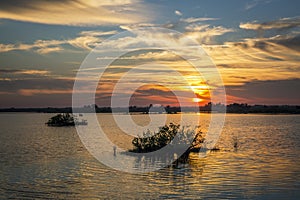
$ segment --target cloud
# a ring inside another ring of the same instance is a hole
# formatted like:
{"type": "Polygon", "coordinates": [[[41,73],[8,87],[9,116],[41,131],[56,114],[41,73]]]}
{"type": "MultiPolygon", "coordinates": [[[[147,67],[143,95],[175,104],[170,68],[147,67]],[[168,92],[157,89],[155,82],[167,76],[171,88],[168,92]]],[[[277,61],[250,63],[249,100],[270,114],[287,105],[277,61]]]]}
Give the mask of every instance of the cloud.
{"type": "Polygon", "coordinates": [[[13,44],[0,44],[0,52],[6,52],[10,51],[15,50],[15,45],[13,44]]]}
{"type": "Polygon", "coordinates": [[[269,22],[259,23],[255,21],[253,22],[241,23],[239,27],[242,29],[251,30],[257,30],[255,31],[261,30],[280,29],[289,29],[293,28],[298,27],[300,26],[300,17],[296,17],[292,18],[284,18],[274,21],[269,22]]]}
{"type": "Polygon", "coordinates": [[[178,16],[182,16],[182,14],[179,10],[175,10],[174,13],[178,16]]]}
{"type": "MultiPolygon", "coordinates": [[[[144,85],[136,90],[134,92],[132,96],[130,101],[131,105],[140,105],[142,106],[152,104],[170,105],[175,106],[179,106],[179,100],[181,105],[190,106],[192,105],[192,99],[198,96],[198,97],[202,97],[202,96],[196,94],[195,95],[193,91],[187,91],[177,90],[173,88],[171,89],[165,87],[161,85],[151,84],[147,84],[149,85],[144,85]]],[[[207,99],[205,95],[204,97],[203,95],[203,99],[207,99]]]]}
{"type": "Polygon", "coordinates": [[[10,92],[0,91],[0,95],[9,95],[14,94],[10,92]]]}
{"type": "Polygon", "coordinates": [[[58,52],[63,51],[63,48],[59,47],[49,47],[45,48],[42,48],[37,50],[36,49],[37,53],[42,54],[46,54],[54,52],[58,52]]]}
{"type": "Polygon", "coordinates": [[[105,31],[107,32],[103,31],[98,31],[94,30],[92,31],[84,31],[80,32],[79,36],[80,35],[87,36],[91,36],[95,37],[104,36],[117,34],[118,32],[114,30],[110,31],[105,31]]]}
{"type": "Polygon", "coordinates": [[[130,104],[142,106],[152,104],[171,105],[178,105],[178,97],[171,91],[164,88],[159,87],[154,85],[155,86],[151,86],[151,88],[143,87],[135,91],[131,98],[130,104]]]}
{"type": "Polygon", "coordinates": [[[140,53],[136,55],[126,56],[121,57],[118,59],[125,60],[134,60],[135,62],[139,60],[143,60],[144,61],[146,60],[151,61],[155,60],[162,61],[175,61],[182,60],[182,58],[175,54],[168,51],[149,51],[151,52],[141,53],[140,53]]]}
{"type": "Polygon", "coordinates": [[[146,10],[144,4],[137,0],[116,0],[112,1],[108,0],[103,0],[99,1],[95,0],[91,0],[87,1],[83,0],[54,0],[50,1],[46,0],[13,0],[9,1],[0,1],[0,19],[9,19],[19,21],[47,24],[79,26],[109,25],[116,24],[126,24],[137,23],[148,20],[149,16],[148,15],[149,8],[146,10]]]}
{"type": "Polygon", "coordinates": [[[173,97],[174,95],[174,93],[172,91],[168,90],[163,87],[155,86],[148,87],[150,86],[147,87],[149,88],[139,89],[135,91],[135,95],[146,96],[151,96],[149,95],[158,96],[166,96],[164,97],[168,96],[173,97]]]}
{"type": "Polygon", "coordinates": [[[101,31],[93,30],[91,31],[84,31],[80,32],[78,37],[72,39],[66,40],[66,43],[78,48],[80,48],[90,50],[103,40],[103,37],[105,37],[116,34],[119,32],[115,30],[107,31],[101,31]]]}
{"type": "Polygon", "coordinates": [[[18,89],[18,94],[22,95],[23,96],[31,96],[36,95],[49,94],[53,95],[54,94],[70,94],[74,91],[72,89],[64,90],[48,89],[20,89],[19,91],[18,89]]]}
{"type": "Polygon", "coordinates": [[[0,74],[14,73],[21,71],[22,70],[5,69],[0,69],[0,74]]]}
{"type": "Polygon", "coordinates": [[[0,75],[5,74],[13,74],[30,75],[48,75],[52,72],[45,70],[39,70],[31,69],[27,70],[17,69],[0,69],[0,75]]]}
{"type": "Polygon", "coordinates": [[[258,0],[254,0],[256,1],[248,2],[247,2],[245,6],[245,10],[249,10],[257,6],[259,2],[258,0]]]}
{"type": "Polygon", "coordinates": [[[234,32],[234,30],[229,28],[227,28],[220,26],[211,27],[210,25],[206,24],[191,24],[185,27],[186,31],[184,34],[196,40],[201,44],[210,44],[212,43],[215,36],[219,36],[225,34],[225,33],[234,32]]]}
{"type": "Polygon", "coordinates": [[[29,75],[43,75],[43,76],[51,74],[50,73],[50,72],[46,70],[18,70],[20,71],[14,73],[18,74],[29,75]]]}
{"type": "Polygon", "coordinates": [[[72,89],[73,87],[74,80],[65,79],[61,78],[50,77],[46,76],[47,77],[35,75],[37,76],[33,77],[22,77],[12,78],[12,79],[8,81],[4,80],[0,80],[0,91],[4,91],[16,93],[21,90],[50,90],[61,90],[72,89]]]}
{"type": "Polygon", "coordinates": [[[36,95],[32,95],[22,96],[18,93],[6,92],[2,92],[0,91],[1,98],[0,107],[4,108],[13,107],[23,107],[21,108],[28,107],[64,107],[71,106],[72,104],[72,95],[68,93],[52,94],[43,94],[43,93],[36,95]]]}
{"type": "Polygon", "coordinates": [[[127,31],[133,31],[137,29],[144,28],[155,28],[163,26],[160,24],[144,23],[140,23],[138,24],[122,25],[120,25],[120,28],[127,31]]]}
{"type": "Polygon", "coordinates": [[[278,36],[278,37],[251,39],[246,39],[240,42],[228,42],[223,45],[203,45],[203,47],[217,66],[225,82],[225,85],[241,85],[248,81],[257,80],[263,81],[266,80],[279,80],[289,78],[300,78],[299,53],[299,45],[298,49],[290,46],[289,44],[293,39],[295,37],[289,37],[288,41],[285,37],[278,36]]]}
{"type": "MultiPolygon", "coordinates": [[[[151,24],[147,23],[143,24],[123,25],[119,27],[123,29],[134,33],[137,32],[141,33],[142,32],[141,28],[150,28],[159,33],[146,33],[141,35],[149,38],[149,44],[153,41],[151,38],[159,37],[157,38],[165,37],[167,42],[174,42],[173,39],[167,34],[163,34],[166,36],[163,36],[162,32],[154,29],[162,27],[165,28],[172,29],[176,30],[178,28],[181,33],[182,33],[184,37],[187,36],[198,41],[200,43],[210,44],[216,36],[220,36],[226,33],[232,32],[236,31],[234,29],[228,28],[221,26],[212,26],[209,24],[197,23],[197,22],[209,20],[217,20],[217,18],[188,18],[186,19],[181,19],[178,23],[160,24],[151,24]]],[[[126,46],[126,44],[131,43],[137,43],[139,38],[129,38],[119,42],[122,46],[126,46]]],[[[180,42],[180,37],[179,39],[175,42],[180,42]]]]}
{"type": "MultiPolygon", "coordinates": [[[[73,47],[82,49],[86,50],[90,50],[96,46],[106,38],[111,35],[117,34],[119,32],[115,30],[106,31],[92,30],[87,31],[81,31],[78,36],[73,38],[61,40],[37,40],[33,43],[29,44],[24,43],[12,44],[0,44],[0,52],[18,51],[34,51],[40,54],[45,54],[64,51],[66,47],[64,45],[70,45],[73,47]]],[[[209,44],[213,41],[214,37],[222,35],[235,30],[227,28],[220,26],[212,27],[207,24],[201,24],[193,23],[194,21],[205,20],[202,18],[189,18],[185,20],[190,22],[189,25],[185,26],[185,32],[183,34],[192,38],[196,40],[201,43],[209,44]]],[[[160,25],[148,23],[139,23],[141,24],[122,25],[119,27],[125,30],[132,32],[134,32],[141,28],[145,27],[149,28],[150,27],[156,28],[160,25]]],[[[129,38],[122,38],[114,45],[110,45],[113,47],[125,48],[127,46],[131,44],[139,44],[139,38],[127,37],[129,38]]],[[[155,34],[146,33],[145,37],[149,37],[149,43],[153,42],[150,37],[155,40],[155,35],[158,35],[158,37],[163,37],[159,33],[155,34]]],[[[171,40],[167,34],[166,41],[171,40]]]]}
{"type": "Polygon", "coordinates": [[[0,53],[3,52],[15,51],[18,50],[23,51],[27,51],[32,50],[40,54],[46,54],[56,52],[60,52],[64,50],[65,49],[61,46],[64,45],[70,45],[74,47],[83,49],[90,50],[103,40],[103,37],[106,37],[117,33],[118,32],[113,30],[111,31],[84,31],[80,32],[78,36],[74,38],[62,40],[36,40],[34,43],[30,44],[21,43],[17,44],[0,44],[0,53]]]}
{"type": "Polygon", "coordinates": [[[273,37],[269,38],[269,41],[271,41],[278,44],[282,45],[288,48],[293,49],[297,51],[300,51],[300,34],[298,33],[293,34],[293,33],[291,34],[281,35],[277,35],[273,37]]]}
{"type": "Polygon", "coordinates": [[[186,18],[180,19],[180,21],[188,23],[192,23],[199,22],[208,21],[219,20],[219,18],[205,18],[207,17],[203,18],[196,18],[192,17],[190,18],[186,18]]]}
{"type": "Polygon", "coordinates": [[[230,96],[243,99],[247,99],[247,103],[266,104],[295,104],[300,105],[300,93],[297,91],[300,87],[300,79],[284,79],[282,80],[274,80],[256,81],[246,82],[245,84],[238,86],[226,86],[226,93],[230,96]]]}
{"type": "MultiPolygon", "coordinates": [[[[287,78],[299,78],[299,52],[296,47],[299,41],[299,34],[296,33],[283,35],[278,35],[268,38],[249,38],[236,42],[227,42],[221,45],[211,45],[215,36],[218,36],[234,30],[220,26],[212,27],[207,24],[191,23],[186,27],[186,31],[182,36],[190,36],[205,44],[203,47],[211,57],[218,67],[226,85],[234,86],[239,86],[252,81],[281,80],[287,78]],[[290,44],[295,44],[293,49],[290,44]]],[[[174,38],[167,34],[163,34],[158,32],[145,31],[141,37],[133,37],[119,38],[104,44],[109,46],[103,49],[107,52],[115,50],[115,48],[128,49],[133,51],[137,49],[142,45],[154,46],[155,45],[161,46],[166,44],[177,47],[188,56],[195,57],[195,51],[188,51],[181,47],[185,46],[187,41],[180,37],[174,38]]],[[[129,54],[120,58],[119,68],[109,71],[109,76],[107,76],[107,80],[111,81],[126,70],[126,66],[131,67],[139,63],[134,60],[148,61],[159,60],[165,64],[172,67],[180,72],[184,70],[187,76],[193,74],[187,70],[187,65],[179,60],[177,56],[165,51],[157,52],[154,51],[148,52],[143,51],[135,54],[129,54]],[[115,75],[115,72],[120,73],[115,75]]],[[[95,30],[93,31],[83,31],[78,34],[78,37],[61,41],[54,40],[48,41],[38,41],[34,42],[35,48],[31,48],[36,51],[38,47],[45,48],[57,45],[67,44],[84,49],[88,49],[99,42],[101,42],[105,36],[116,33],[113,31],[104,32],[95,30]]],[[[137,75],[143,76],[147,73],[146,77],[155,72],[154,68],[148,73],[147,69],[137,75]]],[[[135,33],[134,25],[126,25],[126,29],[135,33]]],[[[161,76],[154,79],[158,81],[165,80],[166,74],[162,74],[161,76]]],[[[48,89],[60,90],[57,88],[42,88],[26,88],[29,89],[48,89]]],[[[28,45],[19,45],[24,49],[29,46],[28,45]]],[[[169,72],[167,76],[173,76],[169,72]]],[[[166,80],[169,83],[173,80],[166,80]]],[[[140,81],[143,82],[142,76],[140,81]]],[[[140,26],[148,26],[144,24],[140,26]]],[[[202,67],[201,70],[206,70],[202,67]]]]}
{"type": "Polygon", "coordinates": [[[235,30],[230,28],[228,28],[221,26],[211,26],[210,24],[204,23],[200,23],[204,21],[214,20],[218,20],[218,18],[189,18],[183,19],[185,18],[179,20],[179,22],[174,24],[172,23],[163,25],[163,27],[171,29],[178,29],[185,36],[187,36],[193,39],[198,41],[201,44],[209,44],[213,43],[216,36],[220,36],[226,33],[233,32],[235,32],[235,30]]]}
{"type": "Polygon", "coordinates": [[[85,36],[80,36],[69,40],[65,42],[75,47],[84,49],[91,50],[97,43],[101,42],[101,39],[97,37],[88,35],[83,35],[85,36]]]}
{"type": "Polygon", "coordinates": [[[18,44],[0,44],[0,52],[6,52],[18,50],[26,51],[30,50],[34,50],[41,54],[46,54],[52,52],[56,52],[64,50],[58,45],[66,44],[65,43],[65,41],[55,40],[38,40],[31,44],[26,44],[22,43],[18,44]]]}
{"type": "Polygon", "coordinates": [[[288,34],[286,35],[277,35],[273,37],[265,38],[246,38],[241,41],[235,42],[226,42],[222,45],[205,45],[203,46],[208,53],[215,58],[218,64],[229,64],[238,62],[247,63],[267,62],[271,62],[280,61],[281,63],[286,61],[296,63],[300,61],[298,56],[300,43],[299,34],[288,34]]]}
{"type": "Polygon", "coordinates": [[[245,6],[245,10],[250,10],[256,7],[257,6],[265,4],[268,4],[272,2],[272,0],[254,0],[250,2],[247,2],[245,6]]]}

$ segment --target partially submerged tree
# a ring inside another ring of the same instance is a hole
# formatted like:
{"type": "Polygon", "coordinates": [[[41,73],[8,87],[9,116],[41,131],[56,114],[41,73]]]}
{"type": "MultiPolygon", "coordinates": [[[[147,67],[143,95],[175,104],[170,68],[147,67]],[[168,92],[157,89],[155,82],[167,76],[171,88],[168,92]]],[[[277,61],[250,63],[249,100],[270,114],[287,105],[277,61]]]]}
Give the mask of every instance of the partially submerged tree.
{"type": "Polygon", "coordinates": [[[66,113],[62,113],[64,114],[58,114],[50,118],[46,124],[49,126],[68,126],[83,125],[87,125],[87,121],[85,120],[78,121],[76,117],[75,118],[72,114],[66,113]]]}
{"type": "Polygon", "coordinates": [[[132,141],[132,143],[134,146],[133,152],[147,153],[155,151],[164,147],[167,145],[173,146],[175,148],[181,145],[181,144],[188,147],[184,153],[180,156],[178,160],[183,162],[187,161],[189,154],[194,151],[195,152],[200,150],[201,145],[204,141],[203,133],[199,130],[199,126],[192,129],[183,127],[184,128],[180,128],[180,125],[175,124],[171,123],[159,128],[159,131],[156,133],[151,133],[150,131],[144,132],[142,136],[135,137],[132,141]]]}

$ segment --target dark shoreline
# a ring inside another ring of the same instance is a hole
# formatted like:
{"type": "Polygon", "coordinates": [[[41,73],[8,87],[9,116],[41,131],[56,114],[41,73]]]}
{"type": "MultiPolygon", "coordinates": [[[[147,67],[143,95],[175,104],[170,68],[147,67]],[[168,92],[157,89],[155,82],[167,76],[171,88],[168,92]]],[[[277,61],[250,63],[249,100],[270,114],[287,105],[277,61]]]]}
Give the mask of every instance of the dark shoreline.
{"type": "Polygon", "coordinates": [[[0,108],[0,113],[7,113],[12,112],[19,113],[17,112],[36,113],[72,113],[73,111],[77,113],[113,113],[111,112],[118,113],[147,114],[150,112],[159,114],[164,113],[170,114],[185,113],[198,113],[196,112],[205,113],[223,113],[246,114],[300,114],[300,105],[256,105],[240,104],[234,103],[226,106],[221,104],[208,104],[204,106],[196,107],[172,107],[168,106],[164,107],[151,108],[147,106],[145,107],[130,106],[129,108],[120,108],[100,107],[96,105],[86,106],[79,108],[72,109],[72,107],[57,108],[53,107],[35,108],[0,108]]]}

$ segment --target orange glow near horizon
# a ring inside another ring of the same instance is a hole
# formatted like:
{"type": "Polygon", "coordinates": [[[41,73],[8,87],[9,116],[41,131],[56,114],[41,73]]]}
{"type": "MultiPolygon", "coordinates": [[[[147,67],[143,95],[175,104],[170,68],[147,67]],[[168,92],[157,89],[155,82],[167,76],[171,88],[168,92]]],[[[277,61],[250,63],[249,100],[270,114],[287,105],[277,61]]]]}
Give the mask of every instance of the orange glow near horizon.
{"type": "Polygon", "coordinates": [[[202,81],[203,82],[199,82],[196,84],[191,84],[191,87],[193,91],[196,96],[195,98],[192,98],[192,102],[197,103],[199,103],[199,105],[205,104],[209,102],[210,100],[210,94],[209,87],[206,83],[202,81]]]}
{"type": "Polygon", "coordinates": [[[192,101],[196,103],[203,102],[204,100],[200,98],[193,98],[192,101]]]}

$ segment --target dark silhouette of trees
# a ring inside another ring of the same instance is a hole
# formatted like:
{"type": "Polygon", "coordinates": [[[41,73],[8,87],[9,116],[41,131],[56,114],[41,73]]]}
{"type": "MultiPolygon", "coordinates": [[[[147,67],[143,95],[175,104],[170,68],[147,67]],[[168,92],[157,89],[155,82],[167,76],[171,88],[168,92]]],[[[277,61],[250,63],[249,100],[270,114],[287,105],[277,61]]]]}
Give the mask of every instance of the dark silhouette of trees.
{"type": "Polygon", "coordinates": [[[54,126],[58,127],[65,126],[85,125],[87,125],[87,121],[82,119],[80,122],[76,117],[75,118],[72,114],[66,113],[62,113],[64,114],[58,114],[50,118],[46,124],[49,126],[54,126]]]}
{"type": "Polygon", "coordinates": [[[132,141],[134,148],[132,151],[135,152],[145,153],[155,151],[164,147],[168,145],[175,148],[180,146],[182,143],[185,147],[188,146],[188,147],[178,160],[182,162],[186,162],[190,153],[196,151],[200,151],[201,145],[204,141],[203,133],[201,131],[189,130],[185,130],[184,128],[180,129],[180,125],[175,125],[177,124],[169,123],[171,124],[161,127],[157,133],[151,133],[148,129],[148,131],[143,133],[142,137],[135,137],[132,141]],[[175,136],[177,136],[175,141],[175,136]]]}
{"type": "Polygon", "coordinates": [[[75,126],[75,124],[74,117],[68,113],[64,113],[62,114],[58,114],[50,118],[46,124],[49,126],[75,126]]]}

